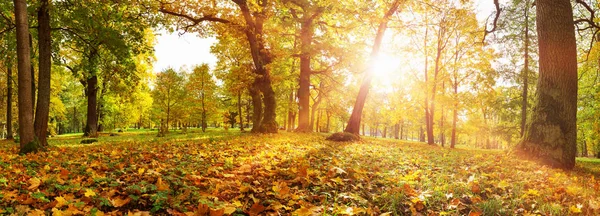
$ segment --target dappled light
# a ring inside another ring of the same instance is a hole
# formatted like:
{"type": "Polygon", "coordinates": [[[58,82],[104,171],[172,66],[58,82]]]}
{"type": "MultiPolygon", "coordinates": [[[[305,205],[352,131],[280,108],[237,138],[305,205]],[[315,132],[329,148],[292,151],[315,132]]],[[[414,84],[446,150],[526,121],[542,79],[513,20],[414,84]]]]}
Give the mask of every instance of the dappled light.
{"type": "Polygon", "coordinates": [[[192,0],[178,1],[134,0],[104,1],[82,0],[0,1],[0,215],[173,215],[177,216],[338,215],[600,215],[600,95],[600,42],[599,4],[589,0],[367,0],[192,0]]]}

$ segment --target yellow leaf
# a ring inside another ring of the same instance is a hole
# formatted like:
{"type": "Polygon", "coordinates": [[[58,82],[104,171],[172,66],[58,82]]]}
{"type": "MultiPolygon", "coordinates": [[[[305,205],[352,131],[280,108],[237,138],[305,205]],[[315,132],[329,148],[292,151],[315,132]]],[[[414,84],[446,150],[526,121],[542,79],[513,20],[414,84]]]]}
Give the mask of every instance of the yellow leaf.
{"type": "Polygon", "coordinates": [[[578,206],[570,206],[569,209],[571,213],[582,213],[582,210],[581,209],[583,206],[579,204],[576,205],[578,206]]]}
{"type": "Polygon", "coordinates": [[[239,200],[235,200],[231,203],[236,207],[242,207],[243,205],[239,200]]]}
{"type": "Polygon", "coordinates": [[[159,177],[156,184],[158,192],[159,191],[164,191],[169,190],[169,185],[163,182],[162,180],[163,179],[159,177]]]}
{"type": "Polygon", "coordinates": [[[503,189],[511,185],[507,182],[508,181],[503,180],[502,181],[498,183],[498,187],[503,189]]]}
{"type": "Polygon", "coordinates": [[[45,216],[45,215],[44,211],[37,209],[35,209],[33,210],[29,212],[28,212],[27,216],[45,216]]]}
{"type": "Polygon", "coordinates": [[[235,212],[236,211],[236,207],[230,206],[226,206],[224,209],[224,214],[229,215],[235,212]]]}
{"type": "Polygon", "coordinates": [[[40,186],[41,182],[41,180],[39,178],[35,177],[30,179],[29,178],[30,187],[29,185],[28,190],[32,190],[36,189],[40,186]]]}
{"type": "Polygon", "coordinates": [[[116,198],[110,200],[111,204],[115,207],[121,207],[125,205],[131,201],[131,199],[129,197],[125,199],[121,199],[120,197],[116,197],[116,198]]]}
{"type": "Polygon", "coordinates": [[[138,174],[140,174],[140,175],[144,173],[145,171],[145,169],[143,168],[139,168],[138,170],[138,174]]]}
{"type": "Polygon", "coordinates": [[[63,213],[64,212],[56,208],[53,208],[52,211],[52,215],[55,216],[62,216],[67,214],[63,213]]]}
{"type": "Polygon", "coordinates": [[[91,197],[96,196],[96,193],[94,191],[90,189],[86,189],[86,192],[84,194],[85,197],[91,197]]]}
{"type": "Polygon", "coordinates": [[[55,197],[55,199],[57,202],[58,203],[54,206],[57,208],[59,208],[68,204],[68,202],[64,197],[60,196],[59,197],[55,197]]]}
{"type": "Polygon", "coordinates": [[[313,214],[313,212],[312,208],[308,208],[303,206],[303,207],[300,208],[293,212],[293,215],[302,216],[309,216],[313,214]]]}

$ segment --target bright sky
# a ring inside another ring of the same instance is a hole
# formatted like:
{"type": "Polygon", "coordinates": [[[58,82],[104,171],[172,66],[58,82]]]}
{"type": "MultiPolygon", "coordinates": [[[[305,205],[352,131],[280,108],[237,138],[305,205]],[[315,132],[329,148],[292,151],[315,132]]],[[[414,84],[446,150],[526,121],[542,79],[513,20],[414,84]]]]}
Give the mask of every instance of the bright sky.
{"type": "Polygon", "coordinates": [[[191,66],[204,63],[208,63],[212,69],[216,64],[217,58],[210,53],[210,46],[216,42],[216,39],[212,38],[201,38],[196,35],[198,34],[189,33],[179,36],[177,32],[171,33],[161,30],[157,36],[157,43],[154,48],[157,61],[154,64],[154,68],[155,72],[158,72],[168,68],[180,69],[183,66],[191,66]]]}
{"type": "MultiPolygon", "coordinates": [[[[176,69],[178,69],[184,66],[190,66],[198,64],[207,63],[213,68],[216,64],[217,58],[210,53],[210,46],[216,42],[216,39],[212,38],[199,38],[195,33],[189,33],[179,36],[177,32],[171,33],[160,31],[157,37],[157,43],[155,46],[155,53],[157,60],[154,64],[154,69],[156,73],[170,67],[176,69]]],[[[475,0],[475,2],[477,13],[477,18],[481,21],[491,14],[494,10],[493,0],[475,0]]]]}

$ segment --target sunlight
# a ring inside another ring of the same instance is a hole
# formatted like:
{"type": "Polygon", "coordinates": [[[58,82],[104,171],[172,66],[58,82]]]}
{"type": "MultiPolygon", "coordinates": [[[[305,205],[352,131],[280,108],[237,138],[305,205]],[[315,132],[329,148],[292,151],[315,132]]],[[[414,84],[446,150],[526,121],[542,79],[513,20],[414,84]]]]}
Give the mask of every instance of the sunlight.
{"type": "Polygon", "coordinates": [[[385,55],[380,55],[375,59],[372,73],[376,76],[374,77],[383,78],[389,78],[395,75],[394,73],[398,71],[400,67],[400,63],[398,59],[394,57],[387,55],[383,54],[385,55]]]}

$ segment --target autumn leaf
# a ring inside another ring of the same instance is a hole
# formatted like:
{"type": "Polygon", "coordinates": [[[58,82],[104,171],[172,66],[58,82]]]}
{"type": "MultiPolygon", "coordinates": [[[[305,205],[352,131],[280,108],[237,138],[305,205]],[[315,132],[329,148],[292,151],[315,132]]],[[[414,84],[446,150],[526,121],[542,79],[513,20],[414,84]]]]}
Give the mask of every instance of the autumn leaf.
{"type": "Polygon", "coordinates": [[[302,207],[298,209],[293,212],[293,215],[302,216],[310,216],[312,215],[314,211],[313,212],[313,208],[310,208],[303,206],[302,207]]]}
{"type": "Polygon", "coordinates": [[[124,199],[122,199],[119,197],[114,197],[116,198],[110,199],[111,204],[115,207],[121,207],[127,204],[131,201],[131,198],[128,197],[124,199]]]}
{"type": "Polygon", "coordinates": [[[84,195],[86,197],[91,197],[96,196],[96,193],[91,189],[86,189],[84,195]]]}
{"type": "Polygon", "coordinates": [[[55,206],[57,208],[59,208],[68,204],[68,202],[64,197],[60,196],[59,197],[55,197],[55,199],[57,202],[55,206]]]}
{"type": "Polygon", "coordinates": [[[469,216],[481,216],[483,213],[480,211],[471,211],[469,214],[469,216]]]}
{"type": "Polygon", "coordinates": [[[582,213],[582,209],[583,205],[579,204],[575,205],[569,207],[569,211],[572,213],[582,213]]]}
{"type": "Polygon", "coordinates": [[[28,190],[33,190],[37,189],[40,185],[41,184],[41,180],[39,178],[36,177],[29,179],[28,183],[31,185],[28,187],[28,190]]]}
{"type": "Polygon", "coordinates": [[[169,190],[169,185],[163,182],[161,177],[159,177],[156,183],[157,189],[159,191],[164,191],[169,190]]]}
{"type": "Polygon", "coordinates": [[[261,205],[263,204],[258,203],[254,203],[250,209],[248,213],[248,214],[252,216],[257,215],[258,215],[265,210],[265,206],[261,205]]]}

